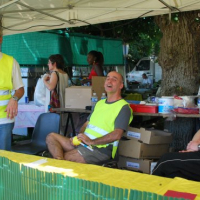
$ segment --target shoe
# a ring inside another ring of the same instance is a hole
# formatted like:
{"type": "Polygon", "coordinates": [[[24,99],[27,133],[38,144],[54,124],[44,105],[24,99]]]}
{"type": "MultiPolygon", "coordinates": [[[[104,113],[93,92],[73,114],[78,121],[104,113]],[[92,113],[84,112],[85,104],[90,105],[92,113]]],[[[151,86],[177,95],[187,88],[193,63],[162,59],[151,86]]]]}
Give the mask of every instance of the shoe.
{"type": "Polygon", "coordinates": [[[49,151],[43,151],[41,154],[42,157],[53,158],[49,151]]]}

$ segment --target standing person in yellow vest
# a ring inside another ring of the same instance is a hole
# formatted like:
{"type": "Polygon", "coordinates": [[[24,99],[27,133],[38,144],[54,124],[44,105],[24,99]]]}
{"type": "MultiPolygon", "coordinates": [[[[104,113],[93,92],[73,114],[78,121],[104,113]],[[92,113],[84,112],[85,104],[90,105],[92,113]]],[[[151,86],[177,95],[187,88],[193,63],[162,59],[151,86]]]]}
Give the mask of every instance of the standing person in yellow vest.
{"type": "Polygon", "coordinates": [[[121,98],[121,90],[123,87],[123,77],[118,73],[112,70],[107,76],[104,86],[105,90],[107,93],[107,99],[100,100],[96,105],[92,114],[88,117],[88,121],[83,125],[77,137],[80,142],[81,140],[81,145],[75,146],[74,147],[72,139],[63,136],[56,133],[50,133],[47,137],[46,142],[49,150],[54,159],[58,159],[67,160],[81,163],[96,164],[100,164],[104,163],[108,160],[115,157],[119,139],[121,138],[123,133],[127,130],[129,124],[133,119],[132,112],[127,102],[121,98]]]}
{"type": "MultiPolygon", "coordinates": [[[[20,69],[19,65],[16,60],[12,57],[0,52],[0,142],[0,149],[6,150],[10,150],[11,148],[11,138],[12,132],[14,125],[14,117],[17,115],[18,111],[18,100],[23,96],[24,92],[24,86],[22,81],[20,69]],[[13,90],[15,94],[11,95],[11,93],[13,90]]],[[[0,38],[0,46],[2,42],[2,35],[0,38]]]]}

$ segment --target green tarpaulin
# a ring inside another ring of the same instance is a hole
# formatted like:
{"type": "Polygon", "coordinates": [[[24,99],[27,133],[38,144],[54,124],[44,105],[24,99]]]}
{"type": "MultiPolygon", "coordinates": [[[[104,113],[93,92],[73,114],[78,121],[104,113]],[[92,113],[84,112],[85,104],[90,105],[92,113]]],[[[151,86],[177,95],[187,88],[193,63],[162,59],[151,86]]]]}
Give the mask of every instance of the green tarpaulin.
{"type": "Polygon", "coordinates": [[[104,66],[117,65],[123,65],[123,55],[122,40],[112,39],[88,35],[74,33],[70,33],[48,32],[35,32],[31,33],[27,33],[14,35],[3,36],[2,52],[12,56],[22,65],[42,65],[47,64],[48,57],[53,54],[62,54],[64,57],[67,65],[82,66],[87,66],[87,53],[92,50],[96,50],[102,52],[104,56],[104,66]]]}

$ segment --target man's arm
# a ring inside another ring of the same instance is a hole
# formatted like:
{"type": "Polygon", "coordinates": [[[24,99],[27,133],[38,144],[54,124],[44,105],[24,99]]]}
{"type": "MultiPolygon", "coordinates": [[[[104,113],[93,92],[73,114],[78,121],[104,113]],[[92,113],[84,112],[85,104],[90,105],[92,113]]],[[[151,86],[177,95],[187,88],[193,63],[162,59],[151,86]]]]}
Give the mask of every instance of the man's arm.
{"type": "Polygon", "coordinates": [[[86,121],[80,129],[79,133],[80,131],[80,133],[84,133],[85,130],[89,122],[90,121],[86,121]]]}
{"type": "Polygon", "coordinates": [[[196,131],[198,132],[193,136],[192,142],[193,141],[200,143],[200,130],[196,131]]]}
{"type": "MultiPolygon", "coordinates": [[[[7,118],[13,119],[16,115],[17,117],[18,109],[18,101],[17,101],[12,98],[9,101],[6,109],[5,112],[7,112],[7,118]]],[[[15,92],[13,96],[19,97],[17,98],[20,99],[24,94],[24,87],[20,87],[19,89],[15,90],[15,92]]]]}
{"type": "Polygon", "coordinates": [[[199,151],[198,145],[200,144],[200,130],[198,131],[197,132],[194,136],[192,140],[188,143],[186,150],[180,151],[182,152],[195,151],[199,151]]]}
{"type": "Polygon", "coordinates": [[[83,141],[85,144],[90,145],[99,145],[108,144],[113,142],[117,140],[120,140],[124,131],[125,130],[119,129],[115,129],[115,130],[102,137],[94,139],[95,140],[92,140],[84,134],[82,133],[78,134],[78,136],[77,136],[79,140],[83,141]]]}

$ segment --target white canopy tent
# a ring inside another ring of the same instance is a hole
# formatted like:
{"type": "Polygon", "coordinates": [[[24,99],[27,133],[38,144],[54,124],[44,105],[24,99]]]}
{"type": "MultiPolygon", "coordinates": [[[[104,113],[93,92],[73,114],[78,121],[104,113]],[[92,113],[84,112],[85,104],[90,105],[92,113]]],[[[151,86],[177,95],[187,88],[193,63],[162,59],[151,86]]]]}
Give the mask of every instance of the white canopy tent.
{"type": "Polygon", "coordinates": [[[200,9],[200,0],[127,0],[0,0],[0,12],[2,19],[3,35],[7,35],[20,33],[63,28],[82,26],[90,24],[97,24],[112,21],[116,21],[128,19],[166,14],[170,15],[174,12],[180,12],[200,9]]]}

